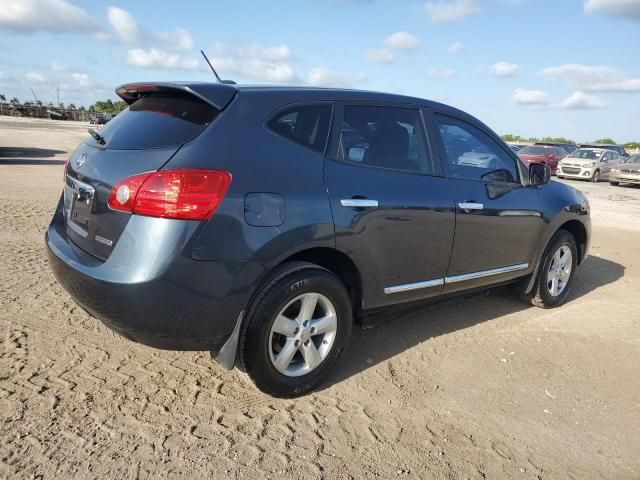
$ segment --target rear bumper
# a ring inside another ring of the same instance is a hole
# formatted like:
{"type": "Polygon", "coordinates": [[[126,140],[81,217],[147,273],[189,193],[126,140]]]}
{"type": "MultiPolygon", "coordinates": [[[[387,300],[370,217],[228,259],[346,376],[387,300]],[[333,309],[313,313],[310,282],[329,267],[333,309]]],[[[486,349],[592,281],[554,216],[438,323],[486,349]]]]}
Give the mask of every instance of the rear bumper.
{"type": "Polygon", "coordinates": [[[623,172],[611,172],[609,182],[629,183],[634,184],[640,184],[640,174],[627,173],[623,172]]]}
{"type": "Polygon", "coordinates": [[[65,233],[63,221],[57,213],[45,236],[50,265],[58,281],[79,305],[110,328],[129,339],[156,348],[179,350],[209,350],[216,354],[231,335],[241,311],[245,308],[255,284],[263,270],[261,266],[243,262],[195,261],[189,255],[195,222],[170,220],[133,216],[107,261],[101,261],[81,250],[68,239],[65,233]]]}

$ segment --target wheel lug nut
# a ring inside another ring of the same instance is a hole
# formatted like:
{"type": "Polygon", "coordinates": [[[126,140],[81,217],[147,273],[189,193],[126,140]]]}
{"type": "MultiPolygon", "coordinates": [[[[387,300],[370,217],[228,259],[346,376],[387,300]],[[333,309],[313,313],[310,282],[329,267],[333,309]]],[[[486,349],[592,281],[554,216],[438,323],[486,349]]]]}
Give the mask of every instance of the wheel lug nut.
{"type": "Polygon", "coordinates": [[[303,324],[304,327],[307,327],[309,323],[309,321],[304,321],[303,324]]]}
{"type": "Polygon", "coordinates": [[[300,344],[300,340],[295,340],[294,344],[297,348],[300,344]]]}
{"type": "Polygon", "coordinates": [[[306,340],[304,343],[305,346],[309,346],[310,342],[310,340],[306,340]]]}
{"type": "Polygon", "coordinates": [[[314,328],[313,326],[310,330],[311,335],[312,334],[315,334],[316,330],[315,326],[314,328]]]}
{"type": "Polygon", "coordinates": [[[323,340],[323,342],[322,343],[326,345],[327,343],[328,345],[328,341],[327,340],[323,340]]]}
{"type": "Polygon", "coordinates": [[[294,331],[294,334],[298,334],[299,332],[300,331],[298,327],[296,327],[294,331]]]}

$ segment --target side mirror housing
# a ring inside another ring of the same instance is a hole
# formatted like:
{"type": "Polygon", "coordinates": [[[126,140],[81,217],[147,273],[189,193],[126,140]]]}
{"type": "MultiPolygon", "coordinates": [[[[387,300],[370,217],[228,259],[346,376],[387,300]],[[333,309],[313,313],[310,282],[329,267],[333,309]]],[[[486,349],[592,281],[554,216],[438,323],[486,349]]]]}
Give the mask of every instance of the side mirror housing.
{"type": "Polygon", "coordinates": [[[529,164],[529,184],[536,186],[545,185],[549,183],[551,179],[551,170],[548,165],[544,164],[534,163],[529,164]]]}

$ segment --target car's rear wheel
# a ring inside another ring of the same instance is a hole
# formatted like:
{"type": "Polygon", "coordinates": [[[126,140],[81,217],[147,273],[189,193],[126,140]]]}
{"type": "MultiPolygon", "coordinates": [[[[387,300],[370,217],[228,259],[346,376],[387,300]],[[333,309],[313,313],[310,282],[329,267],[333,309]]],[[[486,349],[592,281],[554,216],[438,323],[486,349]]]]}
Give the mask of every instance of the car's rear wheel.
{"type": "MultiPolygon", "coordinates": [[[[533,305],[545,308],[551,308],[563,305],[569,293],[576,269],[578,256],[577,246],[574,236],[565,230],[558,230],[546,248],[538,268],[533,288],[529,293],[525,292],[521,294],[523,300],[533,305]]],[[[529,282],[522,282],[522,287],[529,282]]]]}
{"type": "Polygon", "coordinates": [[[272,395],[282,397],[292,397],[308,393],[319,383],[347,345],[352,325],[352,314],[349,296],[343,284],[334,274],[319,266],[304,262],[293,262],[284,265],[271,274],[257,293],[248,309],[240,339],[238,363],[260,390],[272,395]]]}
{"type": "Polygon", "coordinates": [[[591,181],[595,183],[599,182],[600,178],[600,171],[598,170],[596,170],[592,176],[591,179],[591,181]]]}
{"type": "Polygon", "coordinates": [[[619,186],[619,182],[613,181],[611,181],[609,182],[611,186],[619,186]]]}

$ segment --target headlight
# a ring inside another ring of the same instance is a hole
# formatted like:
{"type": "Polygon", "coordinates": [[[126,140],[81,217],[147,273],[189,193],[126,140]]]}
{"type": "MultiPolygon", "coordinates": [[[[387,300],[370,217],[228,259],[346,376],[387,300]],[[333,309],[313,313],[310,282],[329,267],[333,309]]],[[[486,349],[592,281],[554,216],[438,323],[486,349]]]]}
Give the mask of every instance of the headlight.
{"type": "Polygon", "coordinates": [[[596,162],[589,162],[584,165],[585,168],[591,168],[595,166],[596,164],[596,162]]]}

